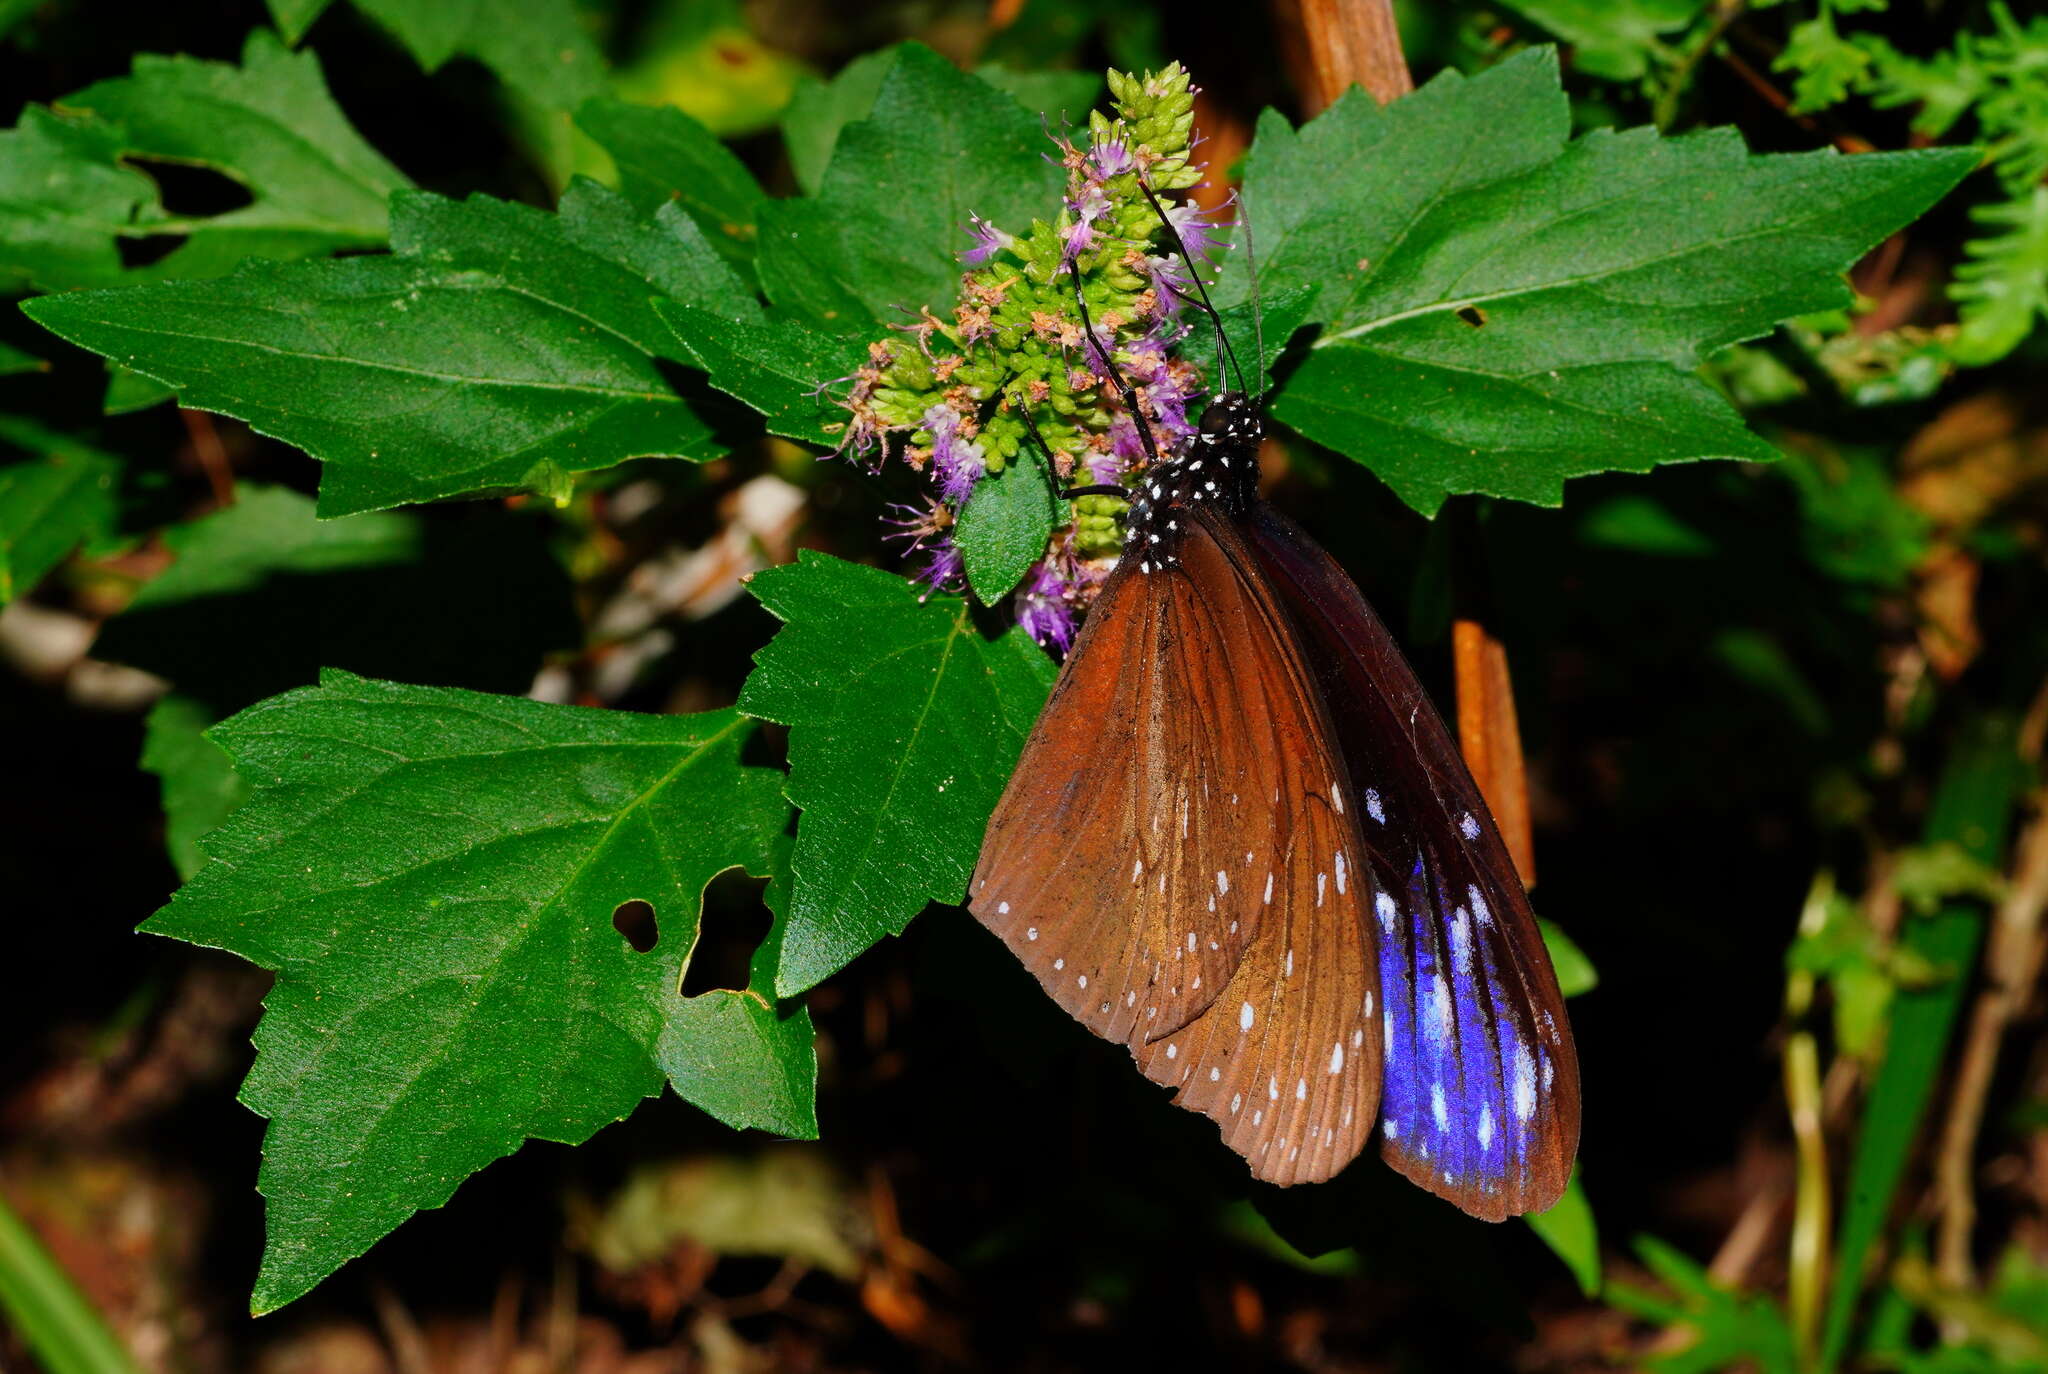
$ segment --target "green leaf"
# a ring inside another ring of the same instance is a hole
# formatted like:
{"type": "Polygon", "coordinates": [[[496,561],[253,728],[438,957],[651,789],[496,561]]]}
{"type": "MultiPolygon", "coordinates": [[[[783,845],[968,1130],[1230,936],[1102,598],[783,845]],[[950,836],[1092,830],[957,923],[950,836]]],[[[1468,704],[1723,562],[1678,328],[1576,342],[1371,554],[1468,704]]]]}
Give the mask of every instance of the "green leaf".
{"type": "Polygon", "coordinates": [[[1027,449],[1019,451],[1001,473],[978,482],[955,527],[954,540],[962,555],[972,592],[985,605],[992,605],[1008,594],[1044,553],[1060,512],[1040,456],[1027,449]]]}
{"type": "MultiPolygon", "coordinates": [[[[805,194],[818,195],[839,136],[847,124],[867,118],[874,108],[884,79],[906,48],[901,46],[857,56],[827,82],[809,78],[799,82],[782,117],[782,130],[793,173],[805,194]]],[[[985,63],[974,70],[976,78],[1003,92],[1033,117],[1043,115],[1056,125],[1067,115],[1080,124],[1102,89],[1102,78],[1093,72],[1016,71],[995,63],[985,63]]]]}
{"type": "MultiPolygon", "coordinates": [[[[1369,466],[1415,509],[1431,514],[1449,494],[1476,491],[1555,505],[1569,476],[1707,458],[1770,458],[1774,452],[1692,371],[1717,347],[1767,332],[1777,321],[1851,299],[1841,275],[1860,253],[1933,203],[1976,163],[1974,152],[1952,149],[1845,157],[1830,152],[1753,157],[1731,130],[1664,139],[1652,131],[1598,132],[1568,143],[1568,108],[1549,49],[1525,52],[1471,79],[1451,71],[1384,109],[1356,90],[1297,132],[1269,112],[1245,167],[1245,201],[1257,227],[1262,287],[1321,286],[1310,319],[1324,328],[1272,407],[1276,418],[1369,466]]],[[[1245,271],[1234,263],[1225,294],[1242,298],[1245,271]]]]}
{"type": "Polygon", "coordinates": [[[759,207],[768,199],[750,171],[730,149],[699,122],[674,107],[636,105],[609,99],[587,102],[577,111],[576,124],[610,154],[618,171],[621,192],[645,215],[674,199],[702,230],[707,240],[735,265],[751,262],[759,207]]]}
{"type": "MultiPolygon", "coordinates": [[[[1303,285],[1264,293],[1256,301],[1246,300],[1218,311],[1229,347],[1242,366],[1258,358],[1258,367],[1250,383],[1261,396],[1272,386],[1274,368],[1295,333],[1303,326],[1314,306],[1318,288],[1303,285]]],[[[1182,351],[1199,350],[1199,343],[1191,338],[1182,351]]]]}
{"type": "Polygon", "coordinates": [[[841,130],[816,197],[763,205],[757,268],[769,299],[839,332],[867,329],[922,306],[950,310],[961,270],[953,251],[966,246],[970,212],[1020,228],[1058,203],[1064,173],[1043,158],[1043,133],[1037,120],[1007,95],[918,44],[899,48],[874,97],[872,115],[841,130]]]}
{"type": "Polygon", "coordinates": [[[731,867],[764,874],[787,817],[775,770],[742,765],[740,749],[753,727],[734,711],[655,717],[367,680],[335,670],[310,687],[256,705],[210,732],[256,790],[202,845],[210,861],[144,929],[233,952],[276,972],[242,1101],[269,1120],[260,1186],[267,1199],[267,1242],[252,1309],[265,1313],[297,1297],[418,1209],[442,1206],[461,1179],[532,1137],[574,1144],[660,1090],[665,1073],[683,1094],[733,1125],[813,1136],[809,1018],[770,1008],[759,990],[704,1001],[678,995],[706,883],[731,867]],[[637,954],[612,926],[614,909],[632,899],[653,905],[660,937],[650,954],[637,954]]]}
{"type": "MultiPolygon", "coordinates": [[[[1822,1334],[1822,1368],[1835,1368],[1848,1345],[1870,1254],[1894,1209],[1895,1198],[1945,1057],[1987,919],[1981,906],[1955,900],[1935,914],[1903,923],[1899,948],[1946,974],[1932,985],[1896,988],[1881,1058],[1868,1090],[1849,1168],[1835,1243],[1834,1275],[1822,1334]]],[[[2028,784],[2030,768],[2020,754],[2012,721],[1982,716],[1969,722],[1952,750],[1924,824],[1923,841],[1930,846],[1955,844],[1979,864],[1999,864],[2018,798],[2028,784]]]]}
{"type": "Polygon", "coordinates": [[[771,839],[769,867],[771,878],[763,897],[773,923],[751,961],[747,990],[712,989],[698,996],[672,998],[656,1049],[656,1061],[678,1094],[722,1121],[809,1139],[818,1135],[815,1113],[816,1058],[808,1012],[797,1002],[778,1003],[773,984],[789,918],[791,837],[778,831],[771,839]]]}
{"type": "Polygon", "coordinates": [[[827,82],[810,77],[799,82],[782,117],[782,131],[793,174],[805,195],[818,195],[831,157],[843,127],[870,114],[884,78],[894,65],[902,49],[892,48],[857,56],[827,82]]]}
{"type": "Polygon", "coordinates": [[[121,469],[120,459],[23,419],[0,415],[0,447],[21,449],[34,457],[0,467],[0,607],[27,591],[79,545],[104,535],[113,528],[117,514],[116,485],[121,469]]]}
{"type": "Polygon", "coordinates": [[[387,29],[427,72],[434,72],[454,56],[472,56],[514,91],[545,110],[568,111],[605,90],[604,61],[571,0],[446,0],[423,5],[410,0],[354,0],[355,7],[387,29]]]}
{"type": "Polygon", "coordinates": [[[0,1311],[32,1359],[48,1374],[136,1374],[139,1368],[102,1316],[31,1227],[0,1196],[0,1311]]]}
{"type": "Polygon", "coordinates": [[[130,76],[101,81],[60,101],[61,115],[30,106],[16,129],[0,135],[0,278],[17,273],[44,290],[222,274],[249,255],[289,259],[385,242],[387,198],[410,181],[357,135],[334,102],[313,54],[290,54],[268,32],[251,33],[241,67],[187,57],[137,56],[130,76]],[[136,159],[214,169],[247,189],[250,204],[197,219],[172,213],[136,159]],[[181,238],[184,245],[145,268],[123,268],[116,241],[181,238]]]}
{"type": "Polygon", "coordinates": [[[298,264],[250,263],[225,279],[40,297],[22,308],[55,333],[178,389],[184,404],[236,416],[329,464],[322,481],[320,513],[333,516],[428,500],[530,489],[561,498],[574,475],[642,455],[707,459],[721,452],[708,426],[672,388],[657,359],[687,360],[651,307],[656,294],[729,309],[752,299],[685,215],[669,206],[648,223],[616,194],[587,181],[572,185],[557,216],[480,196],[461,202],[409,191],[393,197],[393,256],[298,264]]]}
{"type": "Polygon", "coordinates": [[[158,381],[126,368],[110,364],[107,370],[107,384],[102,399],[102,413],[109,416],[132,414],[175,398],[176,392],[158,381]]]}
{"type": "Polygon", "coordinates": [[[1028,113],[1045,120],[1048,126],[1084,125],[1088,114],[1103,91],[1104,81],[1095,71],[1013,70],[998,63],[984,63],[974,68],[977,77],[1009,95],[1028,113]]]}
{"type": "Polygon", "coordinates": [[[328,7],[332,0],[265,0],[273,24],[288,45],[296,47],[313,24],[328,7]]]}
{"type": "Polygon", "coordinates": [[[1602,1269],[1595,1218],[1576,1169],[1566,1191],[1554,1205],[1546,1211],[1525,1216],[1526,1223],[1562,1260],[1578,1282],[1584,1295],[1590,1298],[1600,1293],[1602,1269]]]}
{"type": "Polygon", "coordinates": [[[898,577],[805,550],[797,563],[758,573],[749,588],[785,626],[757,655],[738,709],[790,727],[788,797],[803,809],[794,858],[790,918],[775,984],[782,996],[798,993],[833,973],[885,935],[900,933],[929,901],[962,902],[985,826],[1055,676],[1052,663],[1015,627],[991,640],[974,627],[964,601],[947,596],[920,600],[916,588],[898,577]]]}
{"type": "Polygon", "coordinates": [[[160,778],[166,847],[181,879],[190,880],[206,862],[198,841],[220,825],[247,796],[250,789],[221,748],[205,738],[203,732],[216,722],[216,715],[199,701],[173,693],[159,700],[146,719],[140,766],[160,778]]]}
{"type": "Polygon", "coordinates": [[[243,487],[234,505],[166,532],[165,541],[174,560],[104,627],[93,648],[96,656],[148,669],[209,708],[208,724],[265,696],[312,683],[325,665],[370,674],[405,672],[434,683],[524,692],[547,652],[581,642],[567,577],[547,547],[548,529],[533,513],[499,509],[444,513],[376,513],[319,521],[310,499],[286,489],[243,487]]]}
{"type": "Polygon", "coordinates": [[[2038,186],[2016,200],[1972,208],[1971,219],[1994,233],[1965,242],[1966,260],[1958,266],[1950,294],[1960,307],[1961,325],[1951,351],[1956,360],[1967,365],[1986,365],[2005,357],[2031,334],[2041,317],[2048,314],[2048,187],[2038,186]]]}
{"type": "Polygon", "coordinates": [[[751,306],[738,318],[674,301],[659,300],[654,307],[698,365],[706,370],[712,385],[761,413],[771,433],[836,449],[843,440],[849,412],[823,389],[830,379],[848,378],[868,357],[867,340],[856,336],[838,336],[751,306]]]}
{"type": "Polygon", "coordinates": [[[1679,1301],[1668,1301],[1621,1283],[1606,1284],[1604,1296],[1610,1304],[1637,1316],[1687,1330],[1691,1338],[1683,1347],[1657,1357],[1653,1367],[1668,1374],[1712,1374],[1751,1362],[1764,1374],[1797,1374],[1799,1367],[1792,1332],[1775,1303],[1769,1297],[1744,1297],[1716,1284],[1708,1272],[1678,1250],[1645,1235],[1636,1240],[1637,1253],[1652,1273],[1675,1291],[1679,1301]]]}
{"type": "Polygon", "coordinates": [[[1538,925],[1564,997],[1572,998],[1593,990],[1599,983],[1598,974],[1588,956],[1557,924],[1545,918],[1538,917],[1538,925]]]}
{"type": "Polygon", "coordinates": [[[1686,27],[1706,3],[1701,0],[1509,0],[1512,7],[1572,46],[1572,66],[1590,75],[1617,81],[1636,81],[1648,74],[1655,59],[1665,51],[1660,36],[1686,27]]]}
{"type": "Polygon", "coordinates": [[[1591,545],[1663,557],[1686,558],[1711,557],[1718,549],[1713,540],[1674,515],[1666,505],[1646,496],[1624,495],[1613,497],[1587,510],[1579,525],[1579,538],[1591,545]]]}
{"type": "Polygon", "coordinates": [[[0,377],[30,372],[47,371],[49,366],[47,362],[27,352],[0,342],[0,377]]]}

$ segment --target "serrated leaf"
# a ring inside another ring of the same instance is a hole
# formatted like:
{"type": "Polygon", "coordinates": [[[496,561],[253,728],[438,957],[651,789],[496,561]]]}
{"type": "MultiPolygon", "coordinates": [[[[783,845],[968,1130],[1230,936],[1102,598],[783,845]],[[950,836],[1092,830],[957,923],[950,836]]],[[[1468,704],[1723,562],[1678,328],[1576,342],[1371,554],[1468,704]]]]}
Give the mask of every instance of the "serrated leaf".
{"type": "Polygon", "coordinates": [[[673,199],[703,229],[706,239],[733,264],[751,262],[759,207],[768,198],[751,173],[729,147],[700,123],[674,107],[636,105],[610,99],[587,102],[577,111],[576,124],[610,154],[618,172],[621,192],[643,213],[651,213],[673,199]]]}
{"type": "Polygon", "coordinates": [[[210,861],[144,929],[228,950],[276,972],[242,1101],[269,1119],[260,1187],[267,1199],[267,1245],[252,1304],[259,1313],[291,1301],[418,1209],[441,1206],[461,1179],[531,1137],[574,1143],[628,1112],[673,1072],[679,1090],[732,1124],[809,1136],[810,1024],[801,1010],[757,1017],[727,995],[701,1007],[678,994],[706,883],[731,867],[764,874],[787,815],[775,772],[739,762],[751,725],[733,710],[663,718],[380,682],[330,670],[321,683],[256,705],[210,732],[256,790],[202,845],[210,861]],[[654,906],[660,937],[650,954],[637,954],[612,926],[614,909],[632,899],[654,906]]]}
{"type": "Polygon", "coordinates": [[[147,716],[140,766],[158,777],[165,820],[165,846],[181,879],[190,880],[206,862],[198,841],[220,825],[248,795],[249,785],[237,774],[227,753],[203,735],[218,720],[214,712],[192,698],[173,693],[161,698],[147,716]]]}
{"type": "MultiPolygon", "coordinates": [[[[1652,131],[1598,132],[1567,143],[1568,109],[1549,49],[1525,52],[1472,79],[1450,72],[1384,109],[1356,90],[1297,132],[1269,112],[1246,164],[1245,201],[1256,225],[1262,287],[1321,286],[1310,319],[1324,328],[1272,408],[1278,419],[1369,466],[1415,509],[1432,514],[1448,494],[1475,491],[1555,505],[1569,476],[1712,457],[1769,458],[1773,453],[1692,371],[1714,348],[1767,332],[1779,320],[1850,300],[1842,273],[1860,253],[1928,207],[1976,164],[1973,151],[1949,149],[1842,157],[1830,152],[1755,157],[1726,129],[1665,140],[1652,131]]],[[[1235,261],[1225,279],[1234,300],[1244,292],[1244,268],[1235,261]]]]}
{"type": "Polygon", "coordinates": [[[147,669],[207,706],[216,720],[267,696],[314,682],[322,667],[342,667],[368,676],[403,672],[432,684],[523,692],[548,652],[581,642],[568,578],[547,546],[548,529],[528,513],[494,509],[445,513],[387,512],[319,520],[311,500],[287,489],[242,487],[234,505],[165,532],[172,562],[107,623],[93,646],[97,656],[147,669]]]}
{"type": "Polygon", "coordinates": [[[870,116],[842,128],[815,198],[770,202],[762,208],[757,268],[769,299],[838,333],[864,330],[922,306],[950,309],[961,269],[953,252],[966,246],[970,212],[1020,228],[1058,203],[1063,173],[1042,156],[1043,134],[1038,121],[1007,95],[918,44],[905,44],[882,76],[870,116]]]}
{"type": "Polygon", "coordinates": [[[249,255],[292,258],[384,243],[388,196],[411,182],[356,134],[330,95],[319,63],[311,53],[290,54],[266,31],[251,33],[240,67],[188,57],[137,56],[131,75],[99,82],[59,101],[61,114],[29,107],[17,128],[0,135],[0,276],[19,273],[43,290],[219,275],[249,255]],[[134,164],[134,159],[157,159],[218,170],[248,190],[249,205],[198,218],[174,214],[163,205],[156,183],[134,164]],[[145,267],[124,269],[115,243],[157,236],[183,238],[183,246],[145,267]]]}
{"type": "Polygon", "coordinates": [[[0,415],[0,449],[19,449],[32,457],[0,466],[0,607],[26,592],[75,548],[112,530],[117,516],[116,487],[122,464],[118,458],[24,419],[0,415]]]}
{"type": "Polygon", "coordinates": [[[411,191],[393,197],[393,256],[298,264],[249,263],[227,278],[39,298],[22,308],[55,333],[176,388],[185,404],[234,416],[323,460],[320,513],[335,516],[419,501],[529,489],[559,497],[572,475],[645,455],[705,460],[721,452],[709,427],[674,390],[657,359],[688,360],[651,308],[656,294],[728,309],[752,300],[686,215],[669,206],[648,223],[614,192],[578,181],[555,216],[478,195],[462,203],[411,191]]]}
{"type": "Polygon", "coordinates": [[[715,387],[761,413],[771,433],[836,449],[843,438],[849,412],[828,393],[830,379],[846,379],[868,358],[867,339],[828,333],[751,306],[737,318],[680,302],[657,301],[654,307],[715,387]]]}
{"type": "Polygon", "coordinates": [[[957,597],[920,597],[903,579],[806,550],[797,563],[756,574],[749,589],[785,625],[757,656],[738,709],[790,727],[788,797],[803,809],[792,866],[793,891],[775,987],[786,997],[832,974],[885,935],[900,933],[929,901],[961,902],[987,820],[1051,685],[1053,665],[1020,629],[985,639],[957,597]]]}
{"type": "Polygon", "coordinates": [[[1040,456],[1025,448],[1008,463],[1002,473],[978,482],[955,527],[954,540],[962,555],[970,587],[981,604],[992,605],[1008,594],[1044,554],[1060,512],[1040,456]]]}

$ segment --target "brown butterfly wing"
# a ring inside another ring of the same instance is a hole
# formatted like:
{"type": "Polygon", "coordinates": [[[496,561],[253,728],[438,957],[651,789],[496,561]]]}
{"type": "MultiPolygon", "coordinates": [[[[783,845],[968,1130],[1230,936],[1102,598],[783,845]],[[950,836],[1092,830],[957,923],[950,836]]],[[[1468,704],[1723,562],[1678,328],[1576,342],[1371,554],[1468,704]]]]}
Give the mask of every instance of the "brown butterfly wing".
{"type": "Polygon", "coordinates": [[[1292,522],[1263,504],[1247,514],[1246,531],[1268,585],[1290,616],[1338,730],[1373,882],[1384,1034],[1383,1157],[1417,1184],[1488,1220],[1548,1208],[1569,1182],[1580,1130],[1580,1088],[1575,1046],[1550,960],[1514,865],[1455,743],[1392,638],[1339,565],[1292,522]]]}
{"type": "Polygon", "coordinates": [[[971,893],[971,910],[1006,943],[1060,1005],[1098,1035],[1126,1044],[1147,1076],[1176,1090],[1176,1103],[1211,1116],[1257,1177],[1284,1184],[1327,1179],[1358,1154],[1376,1118],[1381,1072],[1372,906],[1356,816],[1333,804],[1347,774],[1291,622],[1267,589],[1248,545],[1220,510],[1189,509],[1177,563],[1143,574],[1128,556],[1104,588],[989,823],[971,893]]]}

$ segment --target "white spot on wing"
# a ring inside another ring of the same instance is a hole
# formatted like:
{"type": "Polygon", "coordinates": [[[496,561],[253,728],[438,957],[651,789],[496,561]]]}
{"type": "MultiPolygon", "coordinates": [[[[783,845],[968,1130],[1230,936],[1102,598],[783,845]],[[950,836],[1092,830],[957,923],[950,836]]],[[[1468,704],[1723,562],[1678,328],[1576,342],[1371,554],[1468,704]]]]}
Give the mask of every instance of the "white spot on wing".
{"type": "Polygon", "coordinates": [[[1027,940],[1032,941],[1036,941],[1039,937],[1039,930],[1035,927],[1027,927],[1027,940]]]}
{"type": "Polygon", "coordinates": [[[1344,1060],[1344,1052],[1341,1043],[1333,1046],[1329,1070],[1333,1075],[1341,1072],[1344,1060]]]}
{"type": "Polygon", "coordinates": [[[1535,1067],[1526,1045],[1517,1044],[1513,1067],[1513,1110],[1519,1119],[1526,1121],[1533,1115],[1536,1100],[1535,1067]]]}
{"type": "Polygon", "coordinates": [[[1386,933],[1391,934],[1398,911],[1397,903],[1389,893],[1381,892],[1376,897],[1375,904],[1381,926],[1386,933]]]}
{"type": "Polygon", "coordinates": [[[1345,894],[1347,869],[1346,858],[1342,851],[1337,851],[1334,860],[1337,892],[1341,895],[1345,894]]]}
{"type": "Polygon", "coordinates": [[[1365,794],[1368,813],[1376,823],[1386,824],[1386,817],[1381,797],[1377,789],[1368,788],[1365,794]]]}
{"type": "Polygon", "coordinates": [[[999,914],[1007,914],[1010,909],[1010,904],[1006,901],[999,902],[998,910],[999,914]]]}
{"type": "Polygon", "coordinates": [[[1447,1131],[1448,1121],[1447,1105],[1442,1083],[1433,1081],[1430,1091],[1432,1117],[1439,1132],[1447,1131]]]}
{"type": "Polygon", "coordinates": [[[1219,895],[1227,895],[1229,887],[1227,873],[1223,870],[1216,870],[1216,882],[1219,895]]]}
{"type": "Polygon", "coordinates": [[[1264,904],[1270,904],[1273,896],[1275,878],[1273,873],[1269,872],[1266,881],[1264,895],[1264,904]]]}
{"type": "Polygon", "coordinates": [[[1489,1148],[1494,1134],[1494,1125],[1489,1105],[1483,1105],[1476,1131],[1476,1138],[1482,1150],[1489,1148]]]}
{"type": "Polygon", "coordinates": [[[1459,822],[1460,831],[1468,839],[1474,839],[1478,838],[1481,828],[1475,816],[1468,812],[1462,815],[1459,822]]]}
{"type": "Polygon", "coordinates": [[[1247,1001],[1242,1004],[1239,1019],[1241,1031],[1248,1032],[1252,1028],[1255,1018],[1255,1011],[1253,1005],[1247,1001]]]}

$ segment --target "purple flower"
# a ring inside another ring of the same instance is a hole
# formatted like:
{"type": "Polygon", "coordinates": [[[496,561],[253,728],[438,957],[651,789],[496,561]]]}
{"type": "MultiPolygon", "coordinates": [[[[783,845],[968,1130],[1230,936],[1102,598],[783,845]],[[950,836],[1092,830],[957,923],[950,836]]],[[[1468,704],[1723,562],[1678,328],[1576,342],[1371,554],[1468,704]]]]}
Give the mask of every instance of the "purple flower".
{"type": "Polygon", "coordinates": [[[1158,298],[1156,312],[1161,319],[1177,316],[1183,299],[1193,294],[1193,288],[1185,266],[1177,256],[1146,257],[1145,264],[1158,298]]]}
{"type": "Polygon", "coordinates": [[[1089,156],[1089,169],[1093,180],[1101,181],[1136,170],[1136,162],[1125,139],[1118,138],[1108,141],[1098,141],[1092,144],[1089,156]]]}
{"type": "Polygon", "coordinates": [[[920,593],[920,601],[926,600],[934,592],[953,591],[963,584],[964,566],[962,556],[949,536],[941,534],[922,546],[926,561],[914,573],[915,580],[925,584],[925,590],[920,593]]]}
{"type": "MultiPolygon", "coordinates": [[[[1123,469],[1132,459],[1113,450],[1108,451],[1089,448],[1082,457],[1092,484],[1105,485],[1117,484],[1123,469]]],[[[1143,449],[1136,447],[1135,430],[1126,417],[1119,415],[1112,422],[1112,433],[1117,422],[1121,422],[1132,433],[1132,446],[1141,455],[1143,449]]]]}
{"type": "Polygon", "coordinates": [[[1067,208],[1075,216],[1075,223],[1065,232],[1062,263],[1063,267],[1093,247],[1095,238],[1094,224],[1109,212],[1109,202],[1099,186],[1091,183],[1083,187],[1077,200],[1069,200],[1067,208]]]}
{"type": "Polygon", "coordinates": [[[933,435],[932,460],[934,469],[939,478],[941,495],[950,504],[956,507],[963,505],[986,468],[984,454],[979,444],[960,436],[961,416],[949,405],[942,402],[931,406],[922,417],[921,427],[933,435]]]}
{"type": "Polygon", "coordinates": [[[1109,455],[1116,460],[1119,469],[1132,467],[1144,461],[1150,456],[1145,448],[1134,421],[1127,412],[1118,411],[1111,420],[1108,432],[1110,443],[1109,455]]]}
{"type": "Polygon", "coordinates": [[[1192,201],[1169,208],[1165,219],[1179,235],[1191,257],[1211,260],[1222,243],[1224,230],[1234,227],[1234,221],[1211,221],[1205,218],[1203,210],[1192,201]]]}
{"type": "Polygon", "coordinates": [[[945,507],[927,499],[922,508],[900,503],[887,505],[882,521],[892,531],[883,537],[889,540],[903,540],[908,544],[906,553],[920,551],[929,542],[942,538],[952,523],[951,513],[945,507]]]}
{"type": "Polygon", "coordinates": [[[1070,600],[1071,588],[1057,568],[1055,560],[1048,558],[1036,566],[1016,600],[1016,620],[1038,644],[1054,647],[1063,657],[1071,646],[1075,631],[1075,612],[1070,600]]]}
{"type": "Polygon", "coordinates": [[[970,218],[975,246],[958,254],[961,261],[976,267],[984,265],[998,252],[1013,247],[1015,238],[978,215],[970,213],[970,218]]]}

